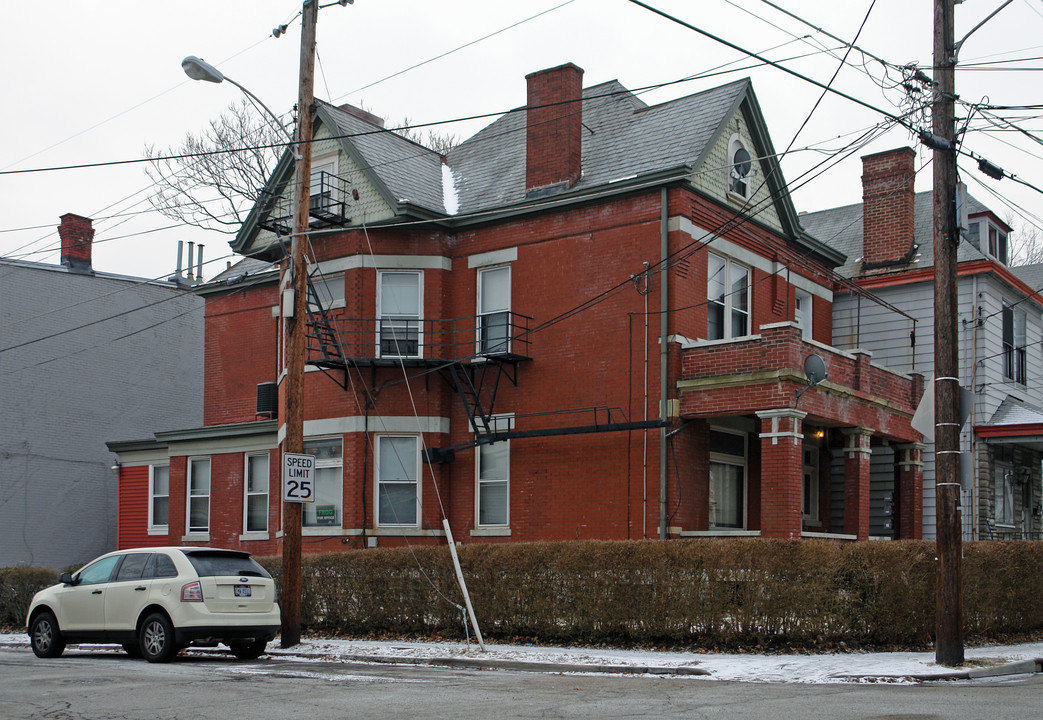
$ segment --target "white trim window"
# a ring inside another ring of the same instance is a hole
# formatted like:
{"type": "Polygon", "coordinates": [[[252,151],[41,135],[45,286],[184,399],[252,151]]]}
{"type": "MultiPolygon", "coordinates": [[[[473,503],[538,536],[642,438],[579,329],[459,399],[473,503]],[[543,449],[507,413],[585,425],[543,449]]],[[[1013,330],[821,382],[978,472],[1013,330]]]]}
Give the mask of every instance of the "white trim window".
{"type": "Polygon", "coordinates": [[[707,336],[709,340],[728,339],[748,336],[750,332],[750,270],[746,267],[710,252],[708,256],[707,313],[707,336]]]}
{"type": "Polygon", "coordinates": [[[747,437],[745,433],[713,428],[710,432],[709,479],[709,529],[714,530],[742,530],[746,528],[747,475],[746,468],[747,437]]]}
{"type": "Polygon", "coordinates": [[[511,266],[500,266],[480,269],[478,273],[478,296],[477,351],[481,356],[510,353],[511,266]]]}
{"type": "Polygon", "coordinates": [[[333,200],[334,192],[330,176],[337,176],[337,155],[320,157],[312,162],[310,176],[309,198],[311,210],[329,206],[333,200]]]}
{"type": "Polygon", "coordinates": [[[379,271],[378,276],[378,311],[379,321],[377,341],[379,356],[383,358],[392,357],[414,358],[422,356],[422,304],[423,290],[422,273],[418,271],[379,271]]]}
{"type": "Polygon", "coordinates": [[[268,532],[269,490],[270,475],[269,466],[269,453],[248,454],[245,456],[244,509],[244,533],[264,533],[268,532]]]}
{"type": "MultiPolygon", "coordinates": [[[[510,440],[503,440],[495,443],[476,446],[475,458],[476,462],[475,476],[476,480],[476,527],[507,527],[509,523],[510,467],[510,440]]],[[[513,426],[513,415],[493,416],[491,429],[495,432],[509,431],[513,426]]]]}
{"type": "Polygon", "coordinates": [[[187,534],[204,534],[209,533],[211,482],[211,460],[208,456],[188,459],[187,528],[187,534]]]}
{"type": "Polygon", "coordinates": [[[1003,374],[1005,379],[1021,384],[1026,384],[1026,346],[1027,342],[1026,333],[1026,313],[1024,309],[1003,302],[1001,311],[1002,319],[1002,342],[1004,366],[1003,374]]]}
{"type": "Polygon", "coordinates": [[[813,317],[813,302],[811,294],[801,290],[796,290],[794,304],[794,320],[801,331],[803,339],[808,340],[812,339],[813,317]]]}
{"type": "Polygon", "coordinates": [[[315,456],[314,483],[314,492],[315,502],[302,504],[302,523],[304,528],[336,528],[342,525],[343,493],[343,464],[342,437],[306,440],[303,445],[304,454],[315,456]]]}
{"type": "Polygon", "coordinates": [[[728,160],[729,164],[728,171],[728,193],[744,201],[749,199],[751,190],[750,186],[754,171],[751,155],[744,140],[737,133],[729,140],[728,160]]]}
{"type": "Polygon", "coordinates": [[[419,437],[412,435],[382,435],[377,437],[376,466],[376,491],[377,525],[419,527],[420,509],[420,466],[419,437]]]}
{"type": "Polygon", "coordinates": [[[149,470],[149,502],[148,529],[149,533],[166,534],[168,530],[169,492],[169,465],[150,465],[149,470]]]}
{"type": "Polygon", "coordinates": [[[345,307],[345,282],[344,273],[340,272],[323,275],[314,270],[309,275],[309,281],[314,291],[314,297],[309,293],[308,300],[309,309],[316,311],[320,307],[328,310],[341,308],[345,307]]]}

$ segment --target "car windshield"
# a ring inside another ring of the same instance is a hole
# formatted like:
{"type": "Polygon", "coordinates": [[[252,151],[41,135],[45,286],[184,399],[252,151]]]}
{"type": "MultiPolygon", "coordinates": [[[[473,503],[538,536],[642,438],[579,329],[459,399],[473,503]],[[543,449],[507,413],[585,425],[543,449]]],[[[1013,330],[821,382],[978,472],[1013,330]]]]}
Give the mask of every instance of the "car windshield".
{"type": "Polygon", "coordinates": [[[221,576],[230,576],[235,575],[270,578],[269,573],[248,555],[244,554],[223,552],[194,552],[185,554],[200,577],[221,576]]]}

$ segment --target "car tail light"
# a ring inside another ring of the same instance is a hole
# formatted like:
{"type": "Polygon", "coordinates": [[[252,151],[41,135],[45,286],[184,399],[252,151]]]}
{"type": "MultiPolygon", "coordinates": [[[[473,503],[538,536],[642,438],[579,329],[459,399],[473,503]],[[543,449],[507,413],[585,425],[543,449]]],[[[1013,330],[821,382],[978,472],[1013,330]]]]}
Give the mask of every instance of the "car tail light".
{"type": "Polygon", "coordinates": [[[181,602],[202,602],[203,600],[201,584],[197,581],[184,585],[181,590],[181,602]]]}

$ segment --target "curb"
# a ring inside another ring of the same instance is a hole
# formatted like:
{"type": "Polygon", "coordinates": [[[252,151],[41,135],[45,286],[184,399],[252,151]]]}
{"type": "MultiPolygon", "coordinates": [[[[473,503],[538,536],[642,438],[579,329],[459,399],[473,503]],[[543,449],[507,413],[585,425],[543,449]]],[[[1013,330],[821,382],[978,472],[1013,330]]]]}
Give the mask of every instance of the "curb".
{"type": "Polygon", "coordinates": [[[969,670],[954,670],[946,672],[896,675],[875,675],[839,674],[830,676],[838,679],[849,680],[896,680],[911,679],[921,682],[967,680],[1024,674],[1043,673],[1043,659],[1028,660],[1012,661],[989,667],[976,668],[969,670]]]}
{"type": "MultiPolygon", "coordinates": [[[[340,659],[345,662],[353,662],[379,664],[398,664],[453,667],[453,668],[520,671],[544,673],[591,673],[708,676],[710,672],[700,667],[688,666],[665,667],[659,666],[561,663],[452,657],[412,657],[373,655],[347,655],[340,659]]],[[[267,652],[269,656],[308,657],[307,654],[289,651],[276,650],[267,652]]]]}

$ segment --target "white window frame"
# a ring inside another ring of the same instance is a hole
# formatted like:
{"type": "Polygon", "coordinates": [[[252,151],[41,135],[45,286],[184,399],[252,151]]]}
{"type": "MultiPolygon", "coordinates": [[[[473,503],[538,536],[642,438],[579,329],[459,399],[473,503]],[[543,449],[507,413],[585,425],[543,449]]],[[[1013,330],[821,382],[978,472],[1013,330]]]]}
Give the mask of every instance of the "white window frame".
{"type": "MultiPolygon", "coordinates": [[[[742,514],[741,527],[735,527],[728,525],[714,525],[714,509],[708,498],[708,526],[711,531],[723,532],[736,531],[745,531],[748,526],[748,513],[749,499],[748,490],[749,482],[748,471],[749,439],[747,433],[727,428],[712,426],[710,432],[724,433],[742,437],[744,452],[743,457],[713,451],[709,453],[709,466],[716,464],[742,468],[742,514]]],[[[708,494],[712,480],[708,477],[708,494]]]]}
{"type": "Polygon", "coordinates": [[[187,458],[186,497],[186,506],[185,527],[187,536],[209,536],[211,524],[211,512],[212,506],[211,502],[213,483],[212,464],[210,456],[199,456],[187,458]],[[194,498],[206,498],[207,520],[205,528],[193,527],[191,523],[192,503],[194,498]],[[207,493],[196,493],[193,485],[196,463],[203,463],[207,465],[208,484],[207,493]]]}
{"type": "Polygon", "coordinates": [[[169,464],[157,464],[149,466],[148,505],[148,534],[167,534],[169,527],[169,512],[170,508],[169,497],[169,464]],[[167,523],[157,524],[154,517],[155,505],[155,501],[161,498],[167,499],[167,523]],[[166,494],[160,494],[156,492],[156,469],[162,468],[166,474],[166,478],[167,490],[166,494]]]}
{"type": "Polygon", "coordinates": [[[479,268],[477,276],[477,291],[476,308],[477,312],[476,333],[476,354],[481,355],[494,355],[509,354],[511,350],[512,270],[510,263],[479,268]],[[506,295],[507,303],[505,308],[496,309],[483,312],[483,295],[485,287],[485,278],[501,271],[506,271],[506,295]],[[484,337],[485,318],[495,316],[506,312],[506,336],[500,348],[500,341],[489,344],[496,348],[494,352],[486,347],[486,342],[484,337]]]}
{"type": "Polygon", "coordinates": [[[424,274],[422,270],[402,269],[378,270],[377,277],[377,314],[376,335],[377,357],[396,358],[424,358],[424,274]],[[403,314],[385,315],[383,307],[383,278],[389,275],[414,275],[417,280],[417,315],[403,314]],[[385,319],[391,322],[416,322],[417,346],[417,353],[391,354],[382,353],[381,333],[385,319]]]}
{"type": "Polygon", "coordinates": [[[1018,307],[1014,304],[1003,301],[1001,305],[1001,339],[1003,368],[1002,372],[1004,380],[1022,385],[1027,384],[1027,314],[1024,308],[1018,307]],[[1008,321],[1010,325],[1008,335],[1008,321]]]}
{"type": "Polygon", "coordinates": [[[707,292],[707,335],[709,340],[723,340],[749,337],[752,333],[752,269],[748,266],[737,262],[725,256],[714,253],[708,253],[706,286],[707,292]],[[723,300],[719,301],[714,298],[710,297],[710,283],[712,275],[711,265],[714,258],[724,264],[724,289],[723,300]],[[744,270],[746,274],[745,301],[745,311],[736,308],[731,290],[733,272],[735,268],[744,270]],[[709,315],[711,307],[721,307],[723,312],[721,337],[711,337],[709,315]],[[745,312],[746,322],[746,333],[738,334],[732,329],[733,319],[733,314],[745,312]]]}
{"type": "Polygon", "coordinates": [[[1002,264],[1007,265],[1009,261],[1009,234],[991,222],[983,222],[986,229],[985,237],[986,253],[1002,264]]]}
{"type": "Polygon", "coordinates": [[[751,186],[752,178],[756,175],[753,156],[745,139],[737,133],[731,136],[728,146],[726,191],[730,197],[744,203],[750,200],[752,190],[751,186]],[[749,157],[750,168],[745,176],[740,176],[736,169],[735,156],[739,150],[744,150],[749,157]],[[741,192],[733,188],[733,182],[740,181],[744,184],[741,192]]]}
{"type": "MultiPolygon", "coordinates": [[[[491,445],[478,445],[475,449],[475,527],[479,529],[510,528],[510,471],[511,457],[509,440],[503,440],[491,445]],[[505,486],[506,500],[505,517],[503,523],[481,523],[481,506],[483,486],[500,485],[505,486]],[[481,458],[483,449],[493,447],[506,451],[506,475],[501,478],[482,479],[482,465],[481,458]]],[[[513,413],[491,416],[491,431],[496,432],[505,432],[514,428],[514,417],[513,413]]]]}
{"type": "Polygon", "coordinates": [[[813,296],[809,293],[798,288],[795,292],[794,307],[794,320],[801,330],[803,339],[807,340],[811,340],[813,336],[813,296]]]}
{"type": "Polygon", "coordinates": [[[319,195],[318,189],[319,183],[315,182],[319,173],[324,171],[336,176],[338,175],[339,153],[333,153],[331,154],[323,155],[313,159],[311,165],[311,173],[309,179],[309,196],[312,197],[319,195]],[[330,170],[323,170],[327,166],[331,166],[330,170]]]}
{"type": "Polygon", "coordinates": [[[399,434],[381,434],[376,436],[376,447],[374,467],[374,515],[376,526],[380,528],[415,528],[420,526],[422,521],[422,469],[420,460],[421,448],[421,439],[419,435],[411,434],[399,434]],[[382,445],[386,440],[410,439],[414,441],[415,452],[414,463],[414,479],[411,483],[400,480],[381,480],[382,466],[382,445]],[[382,520],[380,498],[384,484],[406,485],[411,484],[415,487],[415,520],[411,522],[386,522],[382,520]]]}
{"type": "Polygon", "coordinates": [[[269,529],[269,519],[271,496],[271,466],[270,453],[266,451],[257,453],[246,453],[244,457],[244,476],[243,487],[244,493],[243,516],[243,535],[248,536],[261,534],[267,537],[269,529]],[[264,492],[250,491],[251,471],[251,458],[261,458],[265,458],[265,479],[266,483],[264,492]],[[264,496],[265,502],[264,527],[259,529],[250,529],[249,524],[250,498],[264,496]]]}
{"type": "Polygon", "coordinates": [[[316,457],[315,466],[315,471],[326,469],[338,469],[337,476],[338,501],[336,507],[339,516],[332,525],[304,525],[308,511],[317,511],[316,503],[305,504],[302,514],[302,535],[318,535],[341,534],[344,521],[344,475],[343,471],[344,445],[343,436],[339,435],[306,437],[303,444],[303,454],[313,454],[314,443],[336,440],[340,443],[340,455],[335,458],[316,457]]]}

